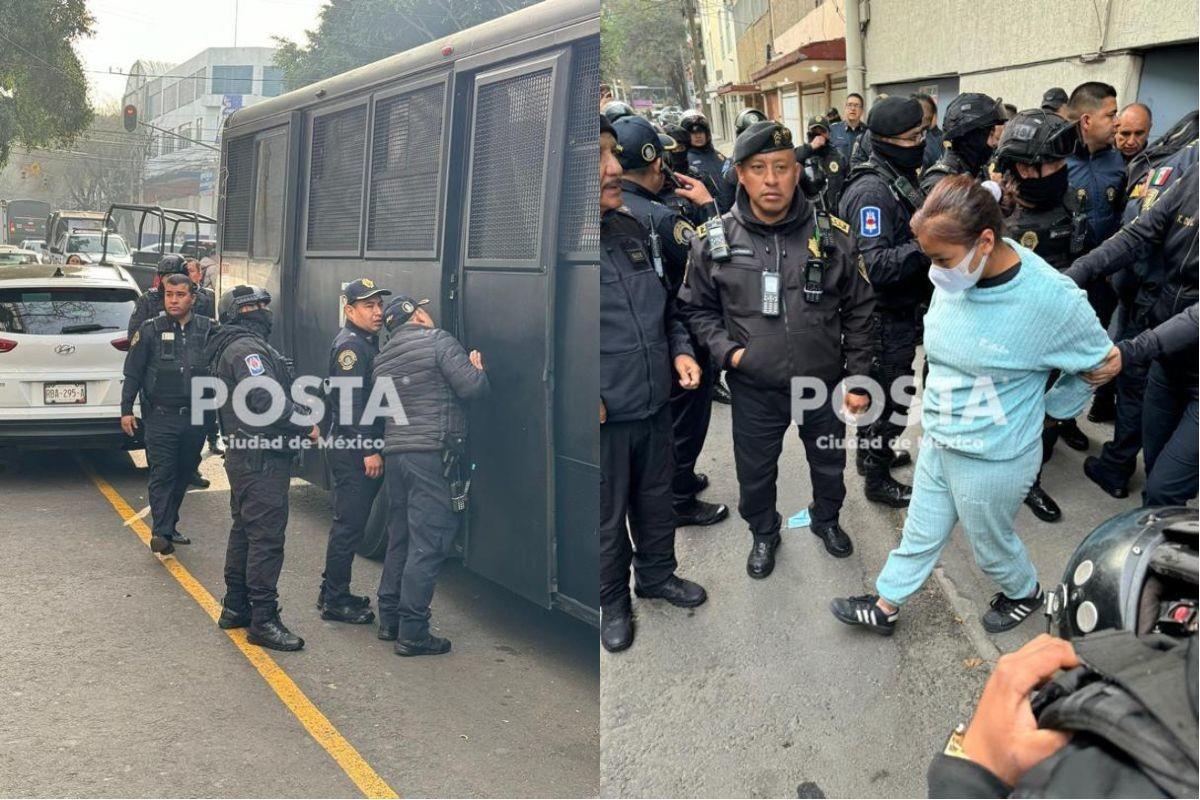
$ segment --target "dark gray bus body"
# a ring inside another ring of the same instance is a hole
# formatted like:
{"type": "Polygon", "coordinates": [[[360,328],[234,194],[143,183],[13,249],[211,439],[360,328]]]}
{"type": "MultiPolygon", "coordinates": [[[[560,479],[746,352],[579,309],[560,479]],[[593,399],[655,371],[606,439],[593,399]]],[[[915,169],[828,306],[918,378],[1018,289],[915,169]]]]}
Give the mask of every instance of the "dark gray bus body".
{"type": "MultiPolygon", "coordinates": [[[[224,288],[242,282],[264,285],[274,294],[278,345],[295,360],[296,373],[325,376],[331,341],[341,325],[339,291],[348,282],[364,275],[395,292],[430,298],[435,321],[484,354],[492,386],[491,397],[471,408],[470,457],[476,466],[460,549],[468,568],[545,607],[555,607],[598,625],[599,432],[598,427],[598,165],[599,3],[595,0],[549,0],[507,16],[233,113],[223,133],[219,244],[224,288]]],[[[386,541],[383,502],[379,502],[361,553],[379,556],[386,541]]],[[[308,457],[300,468],[307,480],[329,487],[324,458],[308,457]]]]}

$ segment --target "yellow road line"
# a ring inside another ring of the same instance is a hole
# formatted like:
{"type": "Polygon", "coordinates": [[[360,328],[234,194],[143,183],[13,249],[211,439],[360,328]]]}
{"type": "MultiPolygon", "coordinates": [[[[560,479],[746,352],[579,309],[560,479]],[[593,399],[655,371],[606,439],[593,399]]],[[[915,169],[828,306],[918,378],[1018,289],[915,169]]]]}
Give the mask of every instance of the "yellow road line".
{"type": "MultiPolygon", "coordinates": [[[[237,647],[256,669],[279,698],[320,746],[333,758],[367,798],[395,798],[399,796],[375,771],[265,650],[247,642],[244,628],[224,631],[237,647]]],[[[221,614],[221,605],[178,559],[171,556],[159,556],[160,562],[215,623],[221,614]]],[[[152,533],[149,528],[114,488],[86,464],[80,461],[81,467],[128,527],[132,529],[148,548],[152,533]]]]}

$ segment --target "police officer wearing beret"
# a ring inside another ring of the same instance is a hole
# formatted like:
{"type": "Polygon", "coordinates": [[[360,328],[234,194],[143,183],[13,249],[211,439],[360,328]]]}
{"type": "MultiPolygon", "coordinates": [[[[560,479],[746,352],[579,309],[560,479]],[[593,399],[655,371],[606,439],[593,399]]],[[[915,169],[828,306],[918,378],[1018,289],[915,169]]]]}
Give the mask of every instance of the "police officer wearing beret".
{"type": "MultiPolygon", "coordinates": [[[[131,338],[144,321],[164,312],[164,301],[160,283],[165,276],[173,274],[188,275],[185,257],[177,254],[166,254],[159,260],[155,285],[138,297],[128,325],[128,334],[131,338]]],[[[212,319],[216,319],[216,312],[211,295],[200,293],[196,295],[192,310],[196,314],[212,319]]]]}
{"type": "Polygon", "coordinates": [[[266,289],[251,285],[237,285],[223,293],[219,305],[220,326],[210,336],[205,355],[211,373],[225,384],[227,398],[218,411],[223,431],[228,439],[225,467],[230,485],[232,522],[224,567],[226,590],[218,625],[223,629],[248,627],[247,641],[274,650],[291,651],[302,649],[305,641],[290,631],[280,619],[277,584],[282,569],[292,463],[303,439],[318,440],[319,426],[299,423],[292,416],[303,417],[309,410],[289,400],[277,408],[268,389],[258,386],[244,393],[245,409],[257,416],[274,411],[273,419],[241,420],[234,400],[237,384],[253,379],[275,382],[287,398],[291,396],[293,378],[289,362],[268,343],[272,328],[271,295],[266,289]]]}
{"type": "Polygon", "coordinates": [[[815,195],[809,197],[819,203],[822,208],[832,214],[837,211],[845,180],[849,172],[848,162],[831,142],[829,125],[824,117],[816,116],[809,118],[807,132],[807,142],[796,147],[796,157],[803,169],[810,166],[819,174],[815,176],[819,185],[813,187],[815,195]]]}
{"type": "MultiPolygon", "coordinates": [[[[622,168],[622,198],[625,210],[641,223],[647,232],[646,246],[655,269],[665,281],[671,303],[675,303],[678,290],[682,284],[691,242],[698,234],[693,225],[675,210],[657,200],[666,180],[662,162],[665,148],[674,144],[667,136],[658,134],[646,119],[638,117],[624,117],[613,123],[621,150],[617,158],[622,168]]],[[[696,495],[708,485],[707,476],[695,473],[695,465],[705,442],[711,415],[713,372],[709,355],[692,340],[693,351],[702,369],[700,385],[692,390],[673,385],[671,395],[675,465],[673,491],[677,526],[717,524],[729,514],[726,505],[700,501],[696,495]]],[[[675,193],[711,213],[715,211],[712,197],[703,184],[674,174],[675,193]]]]}
{"type": "Polygon", "coordinates": [[[614,127],[601,117],[600,152],[601,261],[600,284],[600,397],[599,410],[601,453],[600,570],[601,644],[610,652],[625,650],[634,642],[634,627],[629,584],[632,565],[636,590],[640,597],[662,599],[679,607],[695,607],[707,598],[704,588],[675,574],[677,564],[674,550],[675,518],[672,488],[674,452],[669,397],[676,378],[683,389],[695,389],[701,381],[701,370],[693,355],[692,346],[664,280],[657,275],[645,243],[648,231],[622,206],[620,146],[614,127]]]}
{"type": "Polygon", "coordinates": [[[383,459],[377,443],[382,436],[383,420],[364,421],[363,414],[372,390],[372,367],[378,348],[378,333],[383,325],[383,298],[392,293],[378,286],[369,278],[360,278],[349,283],[342,292],[345,323],[333,340],[328,361],[329,390],[327,411],[332,449],[326,451],[333,482],[333,520],[327,545],[325,569],[317,603],[323,619],[354,624],[368,624],[374,620],[374,614],[369,608],[369,597],[349,593],[352,563],[383,479],[383,459]],[[343,417],[342,404],[348,405],[349,415],[343,417]]]}
{"type": "Polygon", "coordinates": [[[949,146],[936,161],[922,172],[920,186],[927,196],[942,178],[955,174],[967,174],[978,180],[986,179],[986,169],[1002,132],[1006,117],[1001,101],[981,93],[969,92],[958,95],[948,106],[944,121],[945,127],[942,133],[949,146]]]}
{"type": "Polygon", "coordinates": [[[385,418],[384,445],[388,491],[388,545],[378,592],[380,620],[377,636],[380,640],[395,641],[394,653],[407,657],[446,654],[451,648],[451,641],[430,631],[430,606],[440,568],[450,552],[459,527],[454,498],[465,504],[466,483],[459,489],[451,484],[460,480],[459,460],[466,455],[467,419],[464,402],[484,397],[491,388],[479,350],[468,352],[450,332],[438,328],[425,308],[429,301],[400,295],[388,302],[383,318],[390,337],[375,360],[372,372],[375,382],[389,382],[406,416],[385,418]]]}
{"type": "Polygon", "coordinates": [[[1110,239],[1071,266],[1067,274],[1082,287],[1130,265],[1146,250],[1152,250],[1165,268],[1145,319],[1146,330],[1134,337],[1118,342],[1123,370],[1149,365],[1143,404],[1142,445],[1147,478],[1143,494],[1144,506],[1182,505],[1197,496],[1197,384],[1198,218],[1200,214],[1198,195],[1198,166],[1192,165],[1152,205],[1110,239]]]}
{"type": "Polygon", "coordinates": [[[175,544],[190,544],[190,539],[176,530],[181,502],[198,464],[205,437],[203,422],[193,422],[191,411],[191,378],[206,373],[205,347],[214,326],[209,318],[192,312],[197,289],[185,275],[171,274],[164,277],[156,292],[164,304],[164,313],[145,320],[133,334],[125,360],[121,404],[121,425],[127,436],[134,436],[137,423],[132,406],[140,393],[147,462],[149,470],[148,492],[152,519],[151,551],[164,555],[173,552],[175,544]]]}
{"type": "Polygon", "coordinates": [[[871,155],[864,163],[852,167],[839,209],[853,230],[876,296],[875,340],[876,348],[872,377],[879,382],[885,394],[883,414],[871,425],[859,428],[860,442],[856,455],[859,472],[866,477],[865,492],[867,499],[893,507],[906,507],[911,496],[911,487],[892,478],[888,470],[912,460],[910,454],[893,450],[893,440],[905,429],[892,418],[906,416],[911,400],[907,397],[898,402],[892,392],[897,380],[912,380],[916,347],[919,343],[918,321],[919,308],[928,301],[932,289],[927,277],[929,259],[922,253],[908,223],[925,198],[917,186],[916,174],[923,161],[924,117],[920,102],[912,98],[888,97],[874,104],[866,123],[871,136],[871,155]]]}
{"type": "MultiPolygon", "coordinates": [[[[811,529],[832,556],[843,558],[852,554],[853,544],[838,522],[845,495],[843,434],[846,426],[835,413],[835,389],[846,373],[860,376],[870,370],[873,293],[846,223],[819,210],[796,188],[800,170],[789,129],[774,121],[753,124],[736,140],[734,154],[740,184],[734,209],[722,218],[729,253],[723,257],[715,253],[706,239],[693,242],[687,280],[681,296],[688,304],[687,324],[726,369],[731,395],[735,463],[740,490],[739,511],[754,538],[746,564],[749,577],[760,579],[772,574],[783,521],[776,508],[778,461],[786,431],[793,420],[791,387],[794,377],[820,380],[828,397],[816,408],[806,408],[796,421],[804,445],[812,484],[811,529]]],[[[849,414],[865,412],[870,398],[849,392],[843,402],[849,414]]]]}

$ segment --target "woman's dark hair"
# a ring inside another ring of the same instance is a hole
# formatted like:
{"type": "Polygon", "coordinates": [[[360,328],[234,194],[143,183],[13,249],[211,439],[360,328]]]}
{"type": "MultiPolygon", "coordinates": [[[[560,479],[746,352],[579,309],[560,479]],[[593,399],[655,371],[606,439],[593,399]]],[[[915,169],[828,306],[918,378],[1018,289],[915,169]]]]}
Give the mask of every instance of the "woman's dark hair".
{"type": "Polygon", "coordinates": [[[960,174],[947,177],[939,181],[912,219],[910,225],[915,235],[925,234],[936,239],[968,247],[978,239],[984,230],[991,229],[998,240],[1004,233],[1005,227],[1003,215],[997,198],[990,189],[978,183],[970,175],[960,174]]]}

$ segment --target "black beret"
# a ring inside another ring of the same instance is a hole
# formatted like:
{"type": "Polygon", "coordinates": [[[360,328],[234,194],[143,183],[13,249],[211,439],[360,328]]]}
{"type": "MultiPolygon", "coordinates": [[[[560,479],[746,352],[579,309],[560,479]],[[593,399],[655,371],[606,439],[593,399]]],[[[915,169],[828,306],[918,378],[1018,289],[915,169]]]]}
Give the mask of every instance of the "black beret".
{"type": "Polygon", "coordinates": [[[892,137],[897,136],[922,124],[924,117],[923,108],[918,100],[911,98],[903,98],[896,96],[890,96],[877,102],[872,106],[867,119],[867,128],[875,135],[892,137]]]}
{"type": "Polygon", "coordinates": [[[733,157],[734,164],[739,163],[752,156],[763,153],[793,149],[792,135],[787,127],[777,122],[768,120],[754,123],[738,136],[735,143],[733,157]]]}

